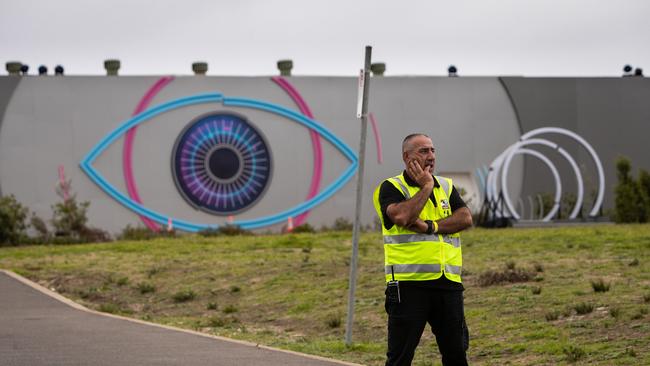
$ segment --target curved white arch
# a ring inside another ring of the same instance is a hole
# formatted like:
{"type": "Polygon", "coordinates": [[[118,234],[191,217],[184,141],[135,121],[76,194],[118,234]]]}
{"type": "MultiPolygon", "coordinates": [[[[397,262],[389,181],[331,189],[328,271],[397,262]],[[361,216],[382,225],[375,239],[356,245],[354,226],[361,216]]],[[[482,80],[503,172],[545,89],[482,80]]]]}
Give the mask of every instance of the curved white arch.
{"type": "MultiPolygon", "coordinates": [[[[504,161],[504,164],[509,164],[515,151],[527,145],[543,145],[556,150],[566,159],[571,166],[576,176],[577,190],[577,197],[572,211],[569,216],[570,219],[575,219],[579,213],[581,208],[584,196],[584,187],[581,173],[577,164],[571,155],[555,143],[545,139],[537,138],[526,139],[513,144],[513,149],[509,149],[504,161]]],[[[506,174],[505,176],[503,168],[501,171],[501,184],[505,195],[508,196],[507,183],[504,185],[506,174]]],[[[508,208],[515,218],[519,219],[518,214],[513,210],[511,205],[508,205],[508,208]]]]}
{"type": "Polygon", "coordinates": [[[602,204],[604,196],[605,185],[604,172],[601,161],[592,146],[580,136],[572,131],[557,127],[542,127],[528,132],[520,136],[522,140],[541,134],[550,133],[554,133],[564,135],[572,138],[580,143],[591,155],[596,165],[598,174],[599,186],[597,198],[589,214],[592,217],[597,216],[602,204]]]}
{"type": "MultiPolygon", "coordinates": [[[[538,158],[548,166],[554,177],[556,187],[554,205],[548,214],[541,220],[548,223],[555,215],[559,209],[561,194],[561,184],[559,174],[554,164],[543,154],[537,151],[524,148],[520,148],[511,155],[522,154],[526,154],[534,156],[538,158]]],[[[513,217],[519,220],[519,215],[514,210],[507,191],[507,180],[502,181],[504,194],[504,200],[513,217]]],[[[503,170],[506,177],[511,159],[504,163],[503,170]]]]}

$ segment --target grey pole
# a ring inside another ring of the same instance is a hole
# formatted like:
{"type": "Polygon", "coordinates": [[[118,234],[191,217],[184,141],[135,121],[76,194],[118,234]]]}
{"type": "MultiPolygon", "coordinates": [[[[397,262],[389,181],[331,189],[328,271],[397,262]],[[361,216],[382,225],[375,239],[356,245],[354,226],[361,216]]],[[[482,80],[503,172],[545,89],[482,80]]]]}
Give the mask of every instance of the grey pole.
{"type": "Polygon", "coordinates": [[[357,181],[356,198],[355,217],[353,230],[352,251],[352,255],[350,265],[349,290],[348,311],[347,316],[345,342],[349,346],[352,342],[352,334],[355,296],[358,253],[358,247],[360,227],[360,215],[361,211],[363,179],[365,156],[366,135],[367,125],[368,95],[371,61],[372,46],[365,46],[365,61],[363,73],[364,82],[363,86],[361,116],[361,129],[357,181]]]}

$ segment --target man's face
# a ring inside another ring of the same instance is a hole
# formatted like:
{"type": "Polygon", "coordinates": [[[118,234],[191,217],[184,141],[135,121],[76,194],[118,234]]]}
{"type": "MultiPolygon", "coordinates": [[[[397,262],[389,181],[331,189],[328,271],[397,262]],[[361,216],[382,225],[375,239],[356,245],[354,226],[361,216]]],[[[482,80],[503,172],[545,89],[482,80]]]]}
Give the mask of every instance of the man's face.
{"type": "Polygon", "coordinates": [[[433,173],[435,162],[435,151],[431,139],[425,136],[416,136],[410,140],[408,148],[403,154],[403,160],[407,166],[410,161],[415,160],[420,166],[423,169],[428,166],[430,167],[430,172],[433,173]]]}

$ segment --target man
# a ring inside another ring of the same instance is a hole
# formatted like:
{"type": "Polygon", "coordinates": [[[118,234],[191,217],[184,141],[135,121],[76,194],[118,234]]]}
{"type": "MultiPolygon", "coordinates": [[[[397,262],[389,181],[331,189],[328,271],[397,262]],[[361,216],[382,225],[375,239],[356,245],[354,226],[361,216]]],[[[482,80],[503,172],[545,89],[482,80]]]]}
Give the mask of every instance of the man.
{"type": "Polygon", "coordinates": [[[453,185],[451,179],[432,175],[435,163],[435,150],[430,138],[423,134],[412,134],[405,138],[402,145],[403,160],[406,168],[402,174],[385,180],[374,192],[374,204],[382,223],[385,258],[385,271],[387,284],[385,308],[388,314],[388,348],[386,365],[410,365],[426,323],[430,325],[442,357],[443,365],[467,365],[466,354],[468,335],[464,315],[461,277],[462,257],[459,232],[473,225],[471,213],[453,185]]]}

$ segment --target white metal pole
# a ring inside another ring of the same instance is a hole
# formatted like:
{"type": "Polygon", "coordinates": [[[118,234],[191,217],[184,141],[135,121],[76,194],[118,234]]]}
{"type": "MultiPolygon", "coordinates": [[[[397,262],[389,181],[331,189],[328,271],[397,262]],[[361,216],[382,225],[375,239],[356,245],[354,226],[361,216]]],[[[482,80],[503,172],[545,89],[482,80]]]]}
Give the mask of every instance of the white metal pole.
{"type": "Polygon", "coordinates": [[[355,296],[358,253],[358,247],[360,227],[360,216],[361,210],[364,167],[367,123],[369,75],[370,71],[372,46],[365,46],[365,61],[364,68],[360,82],[363,83],[362,87],[361,122],[361,129],[357,181],[356,198],[355,217],[353,230],[352,251],[350,266],[349,289],[348,311],[347,315],[345,341],[346,345],[352,344],[352,334],[355,296]]]}

